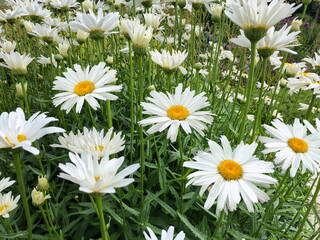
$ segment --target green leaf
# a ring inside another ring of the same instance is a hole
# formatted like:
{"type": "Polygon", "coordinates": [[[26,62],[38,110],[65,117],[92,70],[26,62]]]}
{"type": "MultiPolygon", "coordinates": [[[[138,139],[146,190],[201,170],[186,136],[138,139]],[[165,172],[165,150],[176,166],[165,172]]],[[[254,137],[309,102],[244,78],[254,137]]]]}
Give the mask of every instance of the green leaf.
{"type": "Polygon", "coordinates": [[[187,218],[177,211],[178,212],[176,212],[179,217],[183,222],[191,231],[198,239],[205,240],[207,239],[207,237],[192,225],[187,218]]]}

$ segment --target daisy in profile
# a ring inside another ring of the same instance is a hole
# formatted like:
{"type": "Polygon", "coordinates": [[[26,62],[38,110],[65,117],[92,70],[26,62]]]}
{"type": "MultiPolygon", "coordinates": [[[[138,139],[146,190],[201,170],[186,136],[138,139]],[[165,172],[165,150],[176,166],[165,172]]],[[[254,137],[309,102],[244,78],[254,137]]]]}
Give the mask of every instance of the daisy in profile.
{"type": "Polygon", "coordinates": [[[173,142],[175,142],[177,137],[180,125],[187,134],[191,134],[191,127],[195,129],[201,136],[205,136],[203,130],[207,129],[205,123],[211,124],[213,120],[212,114],[208,111],[199,111],[202,109],[210,105],[207,101],[207,97],[204,97],[205,93],[203,92],[195,96],[195,91],[190,91],[190,87],[186,88],[182,93],[182,84],[179,84],[175,90],[175,94],[166,93],[167,95],[153,91],[149,94],[152,96],[147,98],[151,103],[142,102],[141,104],[144,110],[143,113],[154,115],[139,122],[142,126],[154,124],[147,132],[148,134],[152,134],[156,132],[161,132],[169,127],[167,137],[173,142]]]}
{"type": "Polygon", "coordinates": [[[9,213],[13,210],[18,206],[17,203],[19,201],[20,197],[20,195],[19,195],[16,197],[15,198],[13,197],[11,192],[5,194],[1,194],[0,192],[0,216],[4,217],[2,218],[7,218],[9,217],[9,213]]]}
{"type": "MultiPolygon", "coordinates": [[[[0,192],[1,192],[6,188],[10,186],[14,183],[16,182],[13,180],[11,182],[9,176],[8,178],[4,178],[0,180],[0,192]]],[[[1,176],[1,171],[0,174],[1,176]]]]}
{"type": "Polygon", "coordinates": [[[172,51],[171,55],[169,51],[164,50],[163,49],[161,53],[157,50],[153,51],[150,51],[151,58],[153,62],[161,66],[164,71],[167,72],[171,73],[177,69],[178,68],[183,74],[187,73],[186,69],[181,66],[181,65],[185,60],[187,58],[188,54],[185,49],[182,53],[179,49],[179,51],[172,50],[172,51]]]}
{"type": "Polygon", "coordinates": [[[39,155],[39,150],[32,146],[33,142],[48,134],[64,132],[64,129],[57,127],[43,127],[52,121],[57,121],[57,119],[52,117],[47,117],[45,113],[38,112],[34,114],[27,121],[25,118],[25,114],[21,108],[17,108],[17,110],[9,113],[5,112],[0,115],[0,149],[15,149],[22,148],[27,151],[35,155],[39,155]]]}
{"type": "Polygon", "coordinates": [[[258,139],[263,143],[264,143],[266,148],[263,152],[265,154],[276,152],[275,159],[275,163],[282,168],[283,172],[284,172],[291,167],[290,172],[290,176],[293,177],[295,176],[302,162],[302,173],[304,173],[307,169],[313,173],[316,173],[320,171],[319,165],[320,161],[318,156],[320,155],[320,143],[319,139],[320,137],[320,133],[316,132],[307,135],[307,128],[296,118],[293,125],[288,125],[277,119],[271,122],[273,126],[264,125],[265,130],[266,128],[266,133],[272,136],[272,138],[262,136],[258,139]]]}
{"type": "Polygon", "coordinates": [[[63,172],[58,175],[58,177],[68,180],[74,183],[79,184],[79,190],[83,192],[90,193],[99,193],[103,194],[110,193],[115,193],[115,188],[123,187],[128,185],[135,180],[132,178],[124,178],[137,170],[140,166],[140,164],[134,164],[127,167],[118,173],[117,173],[124,160],[124,157],[109,159],[109,155],[107,155],[100,160],[97,155],[93,155],[86,153],[82,153],[81,157],[77,154],[69,153],[69,157],[72,163],[68,163],[64,164],[60,163],[59,167],[63,172]]]}
{"type": "Polygon", "coordinates": [[[251,41],[257,41],[261,39],[266,33],[268,29],[283,19],[288,17],[292,15],[301,5],[295,6],[295,4],[289,4],[284,2],[284,0],[274,0],[270,2],[270,4],[268,0],[256,1],[258,0],[245,0],[241,1],[235,0],[228,0],[226,4],[226,8],[225,13],[228,18],[236,24],[240,26],[244,32],[245,36],[251,41]]]}
{"type": "Polygon", "coordinates": [[[76,20],[71,22],[69,24],[72,29],[76,31],[79,30],[89,33],[91,38],[96,39],[103,39],[106,35],[110,34],[112,30],[116,27],[117,27],[119,18],[119,13],[117,12],[104,14],[102,9],[100,7],[98,10],[98,15],[96,16],[93,11],[89,8],[89,14],[78,12],[77,15],[76,20]]]}
{"type": "MultiPolygon", "coordinates": [[[[170,226],[168,230],[169,231],[162,230],[161,235],[161,240],[184,240],[185,238],[185,234],[182,230],[174,239],[174,227],[172,226],[170,226]]],[[[146,240],[158,240],[158,239],[153,231],[148,227],[147,226],[148,234],[145,232],[143,232],[143,233],[146,240]]]]}
{"type": "Polygon", "coordinates": [[[153,28],[142,24],[137,20],[133,20],[133,22],[131,22],[131,25],[127,30],[133,45],[133,49],[136,54],[143,54],[149,46],[149,42],[150,42],[153,35],[153,28]]]}
{"type": "MultiPolygon", "coordinates": [[[[283,51],[288,52],[294,54],[298,53],[290,49],[290,47],[299,46],[295,43],[297,35],[301,32],[300,31],[290,32],[291,26],[287,27],[286,23],[279,31],[275,31],[275,27],[271,27],[263,38],[257,42],[257,50],[259,54],[263,57],[269,57],[276,51],[283,51]]],[[[249,48],[251,47],[251,43],[249,39],[247,39],[243,30],[240,29],[241,35],[236,38],[232,38],[231,41],[236,44],[240,46],[249,48]]]]}
{"type": "Polygon", "coordinates": [[[100,106],[96,99],[103,100],[115,100],[119,98],[109,92],[118,92],[122,89],[122,85],[109,85],[117,80],[116,76],[116,70],[110,70],[103,61],[90,69],[90,65],[84,70],[82,70],[80,65],[76,64],[74,66],[75,71],[67,67],[67,72],[63,73],[64,77],[57,76],[53,87],[54,90],[63,91],[57,94],[53,97],[53,103],[56,107],[61,104],[61,109],[69,113],[73,106],[76,105],[76,112],[80,113],[85,100],[86,100],[93,109],[97,110],[100,106]]]}
{"type": "Polygon", "coordinates": [[[117,133],[113,132],[113,128],[110,128],[106,134],[104,134],[104,129],[99,132],[94,128],[92,130],[88,130],[85,126],[83,133],[78,130],[78,134],[73,134],[72,132],[68,135],[64,133],[63,136],[59,136],[58,141],[59,139],[60,144],[54,144],[50,146],[55,147],[59,147],[67,149],[72,152],[80,154],[83,152],[90,152],[93,154],[97,154],[99,158],[101,158],[108,154],[110,155],[115,154],[123,150],[125,141],[124,142],[124,137],[121,137],[121,132],[117,133]]]}
{"type": "Polygon", "coordinates": [[[262,202],[267,202],[270,198],[265,192],[259,189],[256,185],[260,185],[264,187],[269,187],[269,184],[276,184],[277,180],[264,173],[274,173],[274,168],[273,163],[259,160],[254,154],[258,144],[255,142],[249,145],[242,142],[233,150],[227,138],[222,135],[221,140],[222,147],[213,141],[209,140],[210,152],[199,151],[195,158],[195,162],[190,161],[183,164],[184,167],[200,170],[189,175],[187,179],[191,179],[186,186],[192,184],[196,186],[201,186],[200,193],[201,197],[207,188],[209,192],[204,208],[209,210],[217,199],[216,214],[223,210],[227,213],[228,210],[232,211],[236,210],[237,204],[243,199],[250,213],[254,211],[253,203],[262,202]]]}
{"type": "Polygon", "coordinates": [[[320,70],[320,50],[317,50],[319,51],[314,53],[314,57],[315,58],[307,57],[302,60],[312,65],[313,69],[315,69],[319,74],[320,70]]]}
{"type": "Polygon", "coordinates": [[[27,74],[27,67],[33,59],[34,58],[31,58],[29,54],[27,55],[23,54],[22,56],[19,52],[13,52],[13,51],[9,53],[0,53],[0,58],[2,58],[6,64],[0,63],[0,66],[8,68],[12,70],[13,72],[13,74],[27,74]]]}

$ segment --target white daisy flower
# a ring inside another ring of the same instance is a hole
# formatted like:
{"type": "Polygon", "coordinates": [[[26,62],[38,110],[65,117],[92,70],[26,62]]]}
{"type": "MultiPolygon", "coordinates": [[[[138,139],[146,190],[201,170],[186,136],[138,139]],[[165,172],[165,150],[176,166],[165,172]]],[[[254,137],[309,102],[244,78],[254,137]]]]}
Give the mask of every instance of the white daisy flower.
{"type": "Polygon", "coordinates": [[[27,73],[27,67],[34,58],[32,58],[31,59],[30,54],[26,55],[24,54],[22,55],[18,52],[13,52],[13,51],[9,53],[0,53],[0,58],[2,58],[6,64],[0,63],[0,66],[2,66],[10,69],[14,71],[20,72],[27,73]]]}
{"type": "Polygon", "coordinates": [[[11,194],[12,194],[10,191],[9,193],[3,194],[0,193],[0,216],[4,217],[2,218],[7,218],[9,217],[9,213],[13,210],[18,206],[17,204],[18,200],[19,202],[20,196],[19,194],[15,199],[11,194]]]}
{"type": "Polygon", "coordinates": [[[150,13],[146,13],[148,14],[144,14],[145,23],[148,27],[152,27],[154,30],[158,30],[161,22],[162,21],[162,17],[161,15],[157,15],[150,13]]]}
{"type": "Polygon", "coordinates": [[[76,31],[80,29],[81,30],[85,32],[90,33],[90,36],[95,39],[104,38],[104,36],[110,34],[112,30],[116,27],[117,27],[119,18],[119,13],[117,12],[104,14],[102,9],[100,7],[98,10],[98,15],[96,16],[93,11],[89,8],[89,14],[79,12],[78,11],[76,20],[71,22],[69,24],[72,29],[76,31]]]}
{"type": "Polygon", "coordinates": [[[261,39],[265,34],[268,29],[283,19],[288,17],[292,15],[301,5],[294,7],[295,4],[289,4],[284,2],[284,0],[273,0],[268,4],[268,0],[262,0],[260,4],[257,0],[244,0],[240,2],[236,0],[229,0],[226,4],[226,8],[225,12],[226,16],[232,20],[236,24],[240,26],[245,32],[245,34],[250,41],[257,41],[261,39]]]}
{"type": "Polygon", "coordinates": [[[140,20],[137,18],[129,19],[121,18],[119,21],[119,28],[126,37],[129,38],[129,31],[133,31],[132,30],[136,24],[140,24],[140,20]]]}
{"type": "Polygon", "coordinates": [[[84,70],[82,70],[80,65],[76,64],[74,66],[75,71],[67,67],[67,72],[63,73],[64,77],[57,76],[53,87],[54,90],[64,91],[57,94],[53,97],[53,103],[56,107],[61,104],[61,109],[69,113],[73,106],[76,105],[76,112],[80,113],[85,99],[93,109],[96,110],[101,107],[96,99],[103,100],[115,100],[119,98],[109,92],[120,92],[123,86],[119,85],[109,85],[117,80],[116,76],[116,70],[110,70],[103,61],[97,65],[93,66],[90,71],[90,65],[84,70]]]}
{"type": "Polygon", "coordinates": [[[37,58],[37,62],[44,65],[49,65],[53,64],[54,67],[57,67],[57,63],[54,57],[54,55],[53,53],[51,59],[50,57],[46,57],[42,55],[39,55],[41,56],[37,58]],[[51,61],[52,59],[52,63],[51,61]]]}
{"type": "MultiPolygon", "coordinates": [[[[307,110],[309,108],[309,104],[299,103],[300,107],[298,110],[307,110]]],[[[319,112],[320,112],[320,109],[316,107],[312,107],[312,113],[319,112]]],[[[318,119],[315,120],[317,120],[316,124],[317,122],[317,127],[319,122],[320,123],[318,119]]],[[[310,131],[312,132],[308,126],[307,126],[310,131]]]]}
{"type": "Polygon", "coordinates": [[[244,144],[243,141],[232,151],[230,143],[226,137],[222,135],[221,140],[222,147],[213,141],[209,140],[210,152],[199,151],[195,158],[196,162],[185,162],[184,167],[200,170],[189,175],[187,179],[191,179],[186,186],[192,184],[196,186],[201,186],[200,193],[201,197],[206,189],[210,188],[207,199],[204,206],[205,209],[210,209],[217,198],[216,214],[223,210],[227,213],[228,210],[232,211],[236,210],[237,204],[243,199],[250,213],[254,211],[253,203],[262,202],[266,202],[270,199],[267,194],[256,186],[258,184],[264,187],[269,187],[269,184],[276,184],[277,180],[264,173],[274,173],[274,168],[273,163],[260,160],[254,155],[253,155],[258,145],[256,142],[249,144],[244,144]]]}
{"type": "Polygon", "coordinates": [[[302,173],[304,173],[308,168],[312,173],[316,173],[320,171],[319,165],[320,161],[318,156],[320,155],[320,143],[319,139],[320,137],[320,133],[314,133],[307,135],[307,128],[303,125],[296,118],[293,125],[287,125],[280,121],[277,119],[271,122],[274,127],[272,127],[264,124],[267,134],[271,135],[274,138],[260,136],[259,140],[264,143],[266,148],[263,152],[265,154],[276,152],[276,157],[274,161],[278,165],[282,167],[283,173],[291,166],[290,172],[290,176],[294,177],[302,162],[302,173]]]}
{"type": "MultiPolygon", "coordinates": [[[[13,180],[11,182],[9,176],[8,178],[4,178],[0,180],[0,192],[1,192],[6,188],[10,186],[14,183],[16,182],[13,180]]],[[[1,171],[0,174],[1,176],[1,171]]]]}
{"type": "Polygon", "coordinates": [[[294,7],[295,4],[289,4],[284,2],[284,0],[273,0],[268,4],[269,0],[256,1],[258,0],[245,0],[241,1],[235,0],[229,0],[226,4],[226,9],[225,13],[232,21],[238,25],[244,30],[248,28],[256,27],[268,29],[283,19],[288,17],[292,15],[302,4],[294,7]]]}
{"type": "Polygon", "coordinates": [[[88,193],[99,193],[103,194],[110,193],[115,193],[115,188],[123,187],[128,185],[135,180],[132,178],[124,178],[137,170],[140,166],[140,164],[134,164],[122,170],[121,172],[117,173],[124,160],[124,157],[116,158],[109,160],[109,155],[107,155],[100,160],[97,155],[92,156],[91,154],[83,153],[81,155],[69,153],[69,157],[72,163],[63,164],[59,163],[59,167],[64,173],[59,173],[58,177],[68,180],[72,182],[80,185],[79,190],[88,193]]]}
{"type": "Polygon", "coordinates": [[[182,93],[182,84],[179,84],[175,90],[175,94],[171,94],[167,92],[167,95],[153,91],[149,92],[152,97],[147,98],[151,103],[142,102],[141,104],[144,109],[143,113],[155,115],[139,122],[143,127],[152,124],[156,124],[148,129],[147,133],[152,134],[158,131],[161,132],[169,127],[167,137],[173,142],[175,143],[180,125],[187,134],[191,133],[191,127],[195,129],[201,136],[204,136],[203,130],[207,129],[205,123],[211,124],[213,120],[212,114],[208,111],[198,111],[210,105],[207,101],[207,97],[204,97],[205,93],[203,92],[195,96],[195,91],[190,91],[190,87],[186,88],[182,93]]]}
{"type": "Polygon", "coordinates": [[[10,42],[12,41],[8,41],[6,40],[1,43],[2,50],[6,53],[10,53],[10,52],[15,50],[16,46],[16,42],[14,41],[10,42]]]}
{"type": "Polygon", "coordinates": [[[45,42],[50,43],[54,42],[58,42],[59,38],[58,34],[58,30],[55,28],[51,28],[51,26],[45,25],[41,25],[37,23],[34,27],[34,28],[30,34],[34,36],[38,37],[45,42]]]}
{"type": "Polygon", "coordinates": [[[311,73],[306,73],[305,75],[299,74],[294,78],[288,78],[287,87],[288,85],[289,90],[289,94],[291,94],[300,90],[307,90],[312,89],[314,90],[314,94],[319,93],[320,83],[320,78],[317,74],[311,73]]]}
{"type": "Polygon", "coordinates": [[[131,38],[134,49],[134,51],[139,52],[139,50],[146,49],[148,48],[150,42],[153,35],[153,29],[152,27],[148,27],[144,25],[140,24],[140,22],[138,21],[134,21],[131,27],[127,29],[130,37],[131,38]]]}
{"type": "Polygon", "coordinates": [[[317,68],[319,68],[320,66],[320,50],[317,50],[319,51],[314,53],[314,58],[308,57],[303,59],[303,61],[307,62],[307,63],[311,64],[314,69],[317,68]]]}
{"type": "MultiPolygon", "coordinates": [[[[270,27],[265,36],[257,42],[257,46],[256,47],[260,55],[264,55],[262,54],[267,51],[271,53],[267,56],[273,55],[274,51],[283,51],[288,52],[293,54],[297,54],[297,52],[291,50],[290,47],[299,46],[297,45],[300,45],[295,43],[297,35],[301,32],[300,31],[292,32],[290,32],[291,28],[291,26],[287,27],[286,23],[279,31],[275,31],[275,27],[270,27]]],[[[231,41],[236,44],[243,47],[250,48],[251,44],[250,40],[246,37],[244,31],[240,29],[241,35],[236,38],[232,38],[231,41]]]]}
{"type": "MultiPolygon", "coordinates": [[[[161,236],[161,240],[184,240],[185,238],[185,233],[183,231],[179,232],[179,233],[174,239],[174,227],[172,226],[171,225],[168,229],[168,231],[162,230],[161,236]]],[[[146,240],[158,240],[158,239],[153,231],[148,227],[147,226],[148,234],[145,232],[143,232],[143,233],[146,240]]]]}
{"type": "Polygon", "coordinates": [[[186,57],[187,59],[188,54],[185,49],[182,53],[179,49],[179,51],[172,50],[172,51],[171,55],[169,51],[164,50],[163,49],[161,53],[157,50],[153,51],[150,51],[151,58],[153,62],[159,65],[166,71],[172,72],[178,68],[179,68],[182,73],[185,74],[188,72],[180,65],[185,61],[186,57]]]}
{"type": "Polygon", "coordinates": [[[69,10],[69,8],[76,7],[79,3],[75,0],[55,0],[57,1],[53,1],[50,3],[54,8],[59,9],[65,10],[69,10]]]}
{"type": "Polygon", "coordinates": [[[25,114],[21,108],[17,108],[17,110],[9,113],[5,112],[0,115],[0,149],[16,149],[21,147],[25,150],[30,152],[35,155],[39,155],[39,150],[32,146],[33,142],[48,134],[64,132],[64,129],[57,127],[43,127],[53,121],[57,121],[57,119],[52,117],[47,117],[45,113],[38,112],[34,114],[27,120],[25,120],[25,114]]]}
{"type": "Polygon", "coordinates": [[[35,21],[40,21],[46,18],[50,17],[51,13],[48,9],[43,8],[38,2],[31,2],[31,4],[23,4],[22,7],[23,11],[26,16],[30,16],[31,19],[35,21]]]}
{"type": "Polygon", "coordinates": [[[121,132],[117,133],[113,133],[113,128],[109,129],[105,135],[102,129],[99,133],[94,127],[92,130],[88,130],[85,126],[83,133],[78,130],[78,134],[73,134],[72,132],[68,135],[64,133],[63,136],[59,136],[58,141],[59,139],[60,145],[56,144],[50,145],[53,147],[59,147],[67,149],[72,152],[80,154],[84,152],[95,154],[97,154],[99,158],[101,158],[108,154],[110,155],[115,154],[123,150],[125,141],[124,142],[124,137],[121,137],[121,132]]]}

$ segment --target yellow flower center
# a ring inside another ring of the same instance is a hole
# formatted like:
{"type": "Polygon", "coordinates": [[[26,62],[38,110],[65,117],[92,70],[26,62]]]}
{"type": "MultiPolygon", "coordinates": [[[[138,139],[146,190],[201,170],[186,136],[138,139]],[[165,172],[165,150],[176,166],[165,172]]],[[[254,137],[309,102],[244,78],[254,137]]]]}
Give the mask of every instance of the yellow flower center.
{"type": "Polygon", "coordinates": [[[96,182],[101,178],[99,177],[94,177],[96,182]]]}
{"type": "Polygon", "coordinates": [[[286,66],[292,66],[294,64],[288,63],[283,64],[286,66]]]}
{"type": "Polygon", "coordinates": [[[302,153],[307,152],[308,148],[308,144],[303,140],[299,138],[291,138],[288,142],[288,144],[291,149],[297,153],[302,153]]]}
{"type": "Polygon", "coordinates": [[[96,145],[95,147],[96,152],[99,148],[100,152],[102,152],[104,148],[104,147],[100,145],[100,146],[97,147],[96,145]]]}
{"type": "Polygon", "coordinates": [[[167,112],[167,116],[174,120],[183,120],[187,117],[189,116],[189,111],[184,107],[179,105],[175,105],[175,106],[170,107],[167,112]]]}
{"type": "Polygon", "coordinates": [[[0,208],[0,213],[5,209],[7,209],[9,207],[6,205],[2,206],[0,208]]]}
{"type": "MultiPolygon", "coordinates": [[[[21,142],[26,140],[26,136],[24,135],[19,134],[17,137],[17,139],[20,143],[21,142]]],[[[8,137],[5,137],[5,138],[9,144],[12,144],[10,145],[15,146],[15,144],[14,144],[10,141],[8,137]]]]}
{"type": "Polygon", "coordinates": [[[21,135],[19,134],[17,138],[18,141],[21,142],[26,140],[26,136],[25,135],[21,135]]]}
{"type": "Polygon", "coordinates": [[[297,74],[304,76],[309,76],[311,74],[309,73],[304,72],[300,72],[297,74]]]}
{"type": "Polygon", "coordinates": [[[92,92],[95,88],[94,84],[92,82],[88,81],[83,81],[81,82],[80,82],[76,85],[74,89],[74,93],[78,94],[79,96],[83,96],[92,92]]]}
{"type": "Polygon", "coordinates": [[[218,169],[219,172],[225,180],[237,180],[242,177],[243,172],[242,168],[237,162],[230,160],[224,160],[219,164],[218,169]]]}

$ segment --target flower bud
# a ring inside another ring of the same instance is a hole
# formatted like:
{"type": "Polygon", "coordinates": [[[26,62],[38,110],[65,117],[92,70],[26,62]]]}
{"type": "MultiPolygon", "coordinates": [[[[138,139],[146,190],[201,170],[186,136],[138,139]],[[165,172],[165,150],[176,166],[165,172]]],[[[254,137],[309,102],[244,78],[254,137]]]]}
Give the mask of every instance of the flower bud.
{"type": "Polygon", "coordinates": [[[147,89],[148,91],[152,91],[156,90],[155,86],[154,85],[150,85],[147,89]]]}
{"type": "Polygon", "coordinates": [[[113,63],[113,57],[112,56],[108,56],[106,60],[107,64],[112,65],[113,63]]]}
{"type": "Polygon", "coordinates": [[[31,194],[32,199],[32,203],[33,205],[38,207],[42,205],[45,201],[47,199],[51,198],[50,195],[46,195],[45,197],[45,194],[43,192],[39,191],[35,188],[34,188],[31,194]]]}
{"type": "Polygon", "coordinates": [[[65,58],[69,57],[68,56],[69,44],[66,42],[62,43],[59,43],[59,44],[57,48],[60,54],[65,58]]]}
{"type": "Polygon", "coordinates": [[[60,54],[58,54],[54,55],[54,57],[55,61],[59,62],[63,60],[64,57],[60,54]]]}
{"type": "Polygon", "coordinates": [[[287,80],[283,78],[281,78],[280,83],[280,87],[282,88],[286,88],[287,86],[287,80]]]}
{"type": "Polygon", "coordinates": [[[197,70],[201,70],[202,68],[202,64],[199,62],[197,62],[194,66],[195,69],[197,70]]]}
{"type": "Polygon", "coordinates": [[[79,44],[83,44],[86,40],[89,35],[88,33],[81,30],[78,30],[77,33],[77,38],[76,38],[79,44]]]}
{"type": "Polygon", "coordinates": [[[311,3],[313,1],[311,0],[302,0],[303,4],[307,5],[311,3]]]}
{"type": "Polygon", "coordinates": [[[42,177],[38,176],[38,182],[37,189],[39,189],[41,191],[47,191],[49,189],[49,185],[47,180],[46,177],[47,176],[42,177]]]}
{"type": "MultiPolygon", "coordinates": [[[[16,85],[16,89],[17,97],[22,99],[23,97],[24,99],[24,96],[22,87],[21,83],[17,83],[16,85]]],[[[26,93],[27,90],[27,83],[24,83],[24,87],[26,93]]]]}
{"type": "Polygon", "coordinates": [[[89,9],[93,10],[93,2],[89,0],[85,0],[83,3],[83,7],[86,12],[89,12],[89,9]]]}
{"type": "Polygon", "coordinates": [[[184,8],[186,5],[186,0],[178,0],[178,5],[180,8],[184,8]]]}
{"type": "Polygon", "coordinates": [[[302,20],[296,18],[292,21],[291,26],[292,27],[291,30],[294,31],[300,31],[300,27],[302,24],[302,20]]]}

